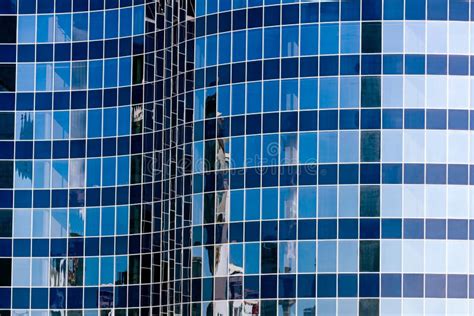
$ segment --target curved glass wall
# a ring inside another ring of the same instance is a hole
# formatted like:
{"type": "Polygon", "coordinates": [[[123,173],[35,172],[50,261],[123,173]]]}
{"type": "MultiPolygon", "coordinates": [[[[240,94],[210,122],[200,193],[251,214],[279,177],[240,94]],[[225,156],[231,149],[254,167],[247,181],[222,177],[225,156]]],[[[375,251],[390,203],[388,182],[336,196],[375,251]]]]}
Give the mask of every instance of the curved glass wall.
{"type": "Polygon", "coordinates": [[[160,305],[161,261],[166,262],[167,256],[160,253],[166,239],[161,237],[162,201],[175,173],[154,171],[175,168],[169,157],[163,159],[162,154],[178,136],[168,133],[177,123],[175,117],[178,95],[184,91],[184,80],[178,84],[193,58],[186,58],[187,20],[192,25],[192,16],[188,17],[186,1],[120,0],[2,0],[0,6],[0,315],[145,315],[160,314],[151,307],[160,305]]]}
{"type": "Polygon", "coordinates": [[[0,316],[13,315],[368,315],[471,314],[474,310],[474,191],[472,131],[474,127],[472,73],[474,4],[465,0],[347,0],[341,1],[249,0],[3,0],[0,9],[0,316]]]}
{"type": "Polygon", "coordinates": [[[473,274],[474,237],[472,175],[472,58],[473,36],[471,24],[473,5],[469,0],[372,0],[320,1],[270,0],[201,1],[196,2],[196,17],[192,219],[192,245],[184,250],[193,258],[190,277],[193,314],[236,315],[371,315],[468,314],[473,312],[474,282],[473,274]]]}

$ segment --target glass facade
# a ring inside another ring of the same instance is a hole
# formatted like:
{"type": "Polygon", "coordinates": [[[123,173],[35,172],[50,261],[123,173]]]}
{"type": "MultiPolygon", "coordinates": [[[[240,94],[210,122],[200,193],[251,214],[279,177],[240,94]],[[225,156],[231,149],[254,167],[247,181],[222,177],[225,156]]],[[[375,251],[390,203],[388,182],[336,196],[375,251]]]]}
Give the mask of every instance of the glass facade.
{"type": "Polygon", "coordinates": [[[194,5],[185,1],[124,0],[0,0],[0,315],[158,315],[160,305],[168,305],[162,294],[180,291],[167,283],[168,260],[174,262],[174,255],[167,254],[181,243],[162,231],[161,225],[166,226],[177,196],[175,179],[183,173],[174,163],[179,155],[178,145],[183,145],[185,109],[184,101],[187,71],[193,69],[193,19],[194,5]]]}
{"type": "Polygon", "coordinates": [[[217,315],[471,315],[474,311],[474,147],[474,26],[474,2],[463,0],[0,0],[0,316],[21,315],[217,315]]]}
{"type": "Polygon", "coordinates": [[[195,314],[234,315],[260,314],[265,315],[466,315],[474,313],[474,281],[474,192],[471,187],[474,182],[473,94],[474,36],[472,25],[474,6],[470,0],[356,0],[334,1],[256,0],[210,1],[196,0],[192,229],[192,309],[195,314]]]}

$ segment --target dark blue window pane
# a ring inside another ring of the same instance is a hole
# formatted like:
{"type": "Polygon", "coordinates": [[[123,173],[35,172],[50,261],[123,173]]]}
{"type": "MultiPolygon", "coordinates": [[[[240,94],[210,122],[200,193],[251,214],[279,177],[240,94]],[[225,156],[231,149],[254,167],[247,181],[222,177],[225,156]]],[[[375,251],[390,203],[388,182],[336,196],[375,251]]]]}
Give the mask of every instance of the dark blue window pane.
{"type": "Polygon", "coordinates": [[[384,14],[383,18],[387,20],[399,20],[403,19],[404,13],[404,0],[392,0],[390,1],[384,1],[384,14]]]}
{"type": "Polygon", "coordinates": [[[425,17],[425,9],[426,5],[425,0],[406,0],[406,5],[405,18],[408,20],[423,20],[425,17]]]}
{"type": "Polygon", "coordinates": [[[427,7],[428,13],[428,19],[431,20],[446,20],[447,18],[447,14],[448,10],[447,6],[447,0],[427,0],[428,2],[428,9],[427,7]]]}

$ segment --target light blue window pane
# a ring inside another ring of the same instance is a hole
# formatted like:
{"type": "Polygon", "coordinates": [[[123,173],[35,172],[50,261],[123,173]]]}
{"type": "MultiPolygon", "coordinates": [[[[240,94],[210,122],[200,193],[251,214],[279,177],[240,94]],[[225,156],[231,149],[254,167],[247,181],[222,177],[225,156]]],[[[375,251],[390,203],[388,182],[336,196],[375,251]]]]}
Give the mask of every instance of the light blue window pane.
{"type": "Polygon", "coordinates": [[[194,196],[193,194],[192,207],[192,215],[193,213],[192,220],[194,225],[197,225],[202,224],[203,215],[202,211],[203,205],[203,195],[201,194],[195,194],[194,196]]]}
{"type": "Polygon", "coordinates": [[[43,112],[36,112],[35,115],[35,139],[51,139],[51,111],[47,111],[43,112]]]}
{"type": "Polygon", "coordinates": [[[16,115],[16,139],[27,140],[33,139],[33,133],[34,119],[33,112],[17,112],[16,115]]]}
{"type": "MultiPolygon", "coordinates": [[[[383,103],[384,107],[403,107],[403,89],[404,81],[402,76],[387,76],[383,78],[383,103]]],[[[442,105],[445,102],[441,101],[441,102],[442,105]]],[[[443,95],[442,91],[440,94],[443,95]]]]}
{"type": "Polygon", "coordinates": [[[295,273],[296,271],[296,246],[295,242],[280,242],[279,245],[279,273],[295,273]]]}
{"type": "Polygon", "coordinates": [[[296,133],[289,133],[285,134],[280,134],[280,164],[293,164],[297,163],[298,159],[298,141],[297,143],[298,138],[296,133]]]}
{"type": "Polygon", "coordinates": [[[230,90],[229,86],[222,86],[218,88],[218,111],[221,115],[222,116],[228,116],[230,113],[230,90]]]}
{"type": "Polygon", "coordinates": [[[70,88],[71,82],[70,77],[71,73],[70,64],[68,63],[55,63],[55,67],[54,84],[55,90],[69,90],[70,88]]]}
{"type": "Polygon", "coordinates": [[[334,299],[318,299],[316,305],[317,309],[316,311],[316,315],[335,315],[337,314],[336,309],[337,311],[336,300],[334,299]]]}
{"type": "Polygon", "coordinates": [[[71,111],[71,138],[84,138],[86,134],[86,112],[88,112],[89,111],[80,110],[78,111],[71,111]]]}
{"type": "Polygon", "coordinates": [[[358,241],[343,241],[339,243],[339,247],[338,266],[339,272],[358,272],[358,265],[359,261],[358,256],[358,241]]]}
{"type": "Polygon", "coordinates": [[[67,211],[64,209],[53,209],[51,212],[51,237],[66,237],[67,235],[67,211]]]}
{"type": "Polygon", "coordinates": [[[248,60],[261,59],[262,55],[262,30],[260,29],[256,29],[252,30],[248,30],[248,45],[247,58],[248,60]]]}
{"type": "Polygon", "coordinates": [[[340,186],[339,189],[339,211],[338,216],[343,217],[357,217],[359,213],[359,203],[358,199],[359,195],[358,186],[340,186]]]}
{"type": "Polygon", "coordinates": [[[359,156],[358,151],[359,153],[359,133],[355,131],[351,131],[349,132],[342,132],[340,133],[339,156],[340,154],[339,161],[342,162],[358,162],[359,156]]]}
{"type": "Polygon", "coordinates": [[[87,208],[86,215],[86,236],[98,236],[99,234],[100,222],[100,209],[96,208],[87,208]]]}
{"type": "Polygon", "coordinates": [[[340,104],[341,108],[355,108],[359,107],[359,93],[360,89],[359,84],[359,77],[340,77],[340,104]]]}
{"type": "Polygon", "coordinates": [[[320,27],[320,54],[337,54],[339,47],[339,28],[338,24],[322,24],[320,27]]]}
{"type": "Polygon", "coordinates": [[[31,285],[34,286],[40,286],[44,287],[49,285],[48,270],[49,272],[49,259],[45,258],[33,258],[32,261],[32,276],[31,285]]]}
{"type": "MultiPolygon", "coordinates": [[[[392,22],[388,23],[383,23],[383,38],[390,38],[389,42],[385,40],[383,42],[383,51],[388,53],[390,52],[394,53],[395,52],[403,52],[404,32],[404,23],[400,22],[392,22]]],[[[441,34],[438,34],[439,37],[437,41],[440,43],[443,43],[441,34]]]]}
{"type": "Polygon", "coordinates": [[[261,82],[254,82],[256,83],[251,83],[247,84],[247,113],[256,113],[261,112],[261,107],[262,89],[261,82]]]}
{"type": "Polygon", "coordinates": [[[130,8],[120,9],[120,36],[123,37],[130,36],[132,32],[132,9],[130,8]]]}
{"type": "Polygon", "coordinates": [[[301,187],[299,190],[299,195],[298,197],[299,201],[299,205],[298,210],[300,218],[312,218],[316,217],[316,213],[317,191],[315,187],[301,187]]]}
{"type": "Polygon", "coordinates": [[[233,190],[232,192],[231,190],[231,221],[239,221],[243,220],[243,215],[244,195],[244,191],[242,190],[236,190],[238,191],[233,190]]]}
{"type": "Polygon", "coordinates": [[[278,111],[279,109],[279,81],[264,81],[264,112],[278,111]]]}
{"type": "Polygon", "coordinates": [[[115,108],[111,108],[113,109],[105,109],[104,112],[104,125],[103,136],[114,136],[116,135],[117,125],[117,112],[115,108]]]}
{"type": "Polygon", "coordinates": [[[89,27],[90,33],[90,40],[95,40],[104,38],[103,37],[104,18],[104,14],[103,11],[98,11],[100,12],[91,12],[90,15],[90,29],[89,27]]]}
{"type": "Polygon", "coordinates": [[[244,114],[245,110],[245,95],[246,97],[245,88],[245,84],[240,84],[236,85],[232,85],[232,113],[233,115],[240,114],[244,114]]]}
{"type": "Polygon", "coordinates": [[[277,219],[278,217],[278,189],[274,189],[273,188],[269,189],[263,189],[262,192],[262,219],[277,219]]]}
{"type": "Polygon", "coordinates": [[[25,15],[21,15],[19,16],[18,17],[18,42],[21,43],[33,43],[35,42],[36,28],[36,16],[32,15],[29,16],[25,15]]]}
{"type": "Polygon", "coordinates": [[[31,188],[32,186],[32,176],[33,178],[32,169],[32,162],[30,161],[16,161],[15,164],[15,187],[18,188],[31,188]]]}
{"type": "Polygon", "coordinates": [[[230,50],[231,44],[231,33],[230,32],[223,34],[219,34],[219,62],[220,64],[229,63],[230,61],[231,54],[230,50]]]}
{"type": "Polygon", "coordinates": [[[337,188],[333,186],[320,186],[318,192],[318,217],[336,217],[337,213],[337,188]]]}
{"type": "Polygon", "coordinates": [[[126,57],[124,58],[120,58],[119,63],[119,68],[120,66],[119,72],[120,76],[119,77],[119,85],[122,86],[127,86],[131,84],[131,59],[130,57],[126,57]]]}
{"type": "Polygon", "coordinates": [[[105,34],[106,38],[114,38],[118,36],[118,10],[107,10],[105,14],[105,34]]]}
{"type": "Polygon", "coordinates": [[[13,274],[12,278],[13,280],[12,285],[15,286],[22,286],[26,287],[30,286],[30,277],[31,259],[29,258],[15,258],[14,257],[12,266],[13,270],[13,274]]]}
{"type": "Polygon", "coordinates": [[[35,68],[34,64],[18,64],[17,67],[17,90],[20,91],[34,91],[34,87],[35,81],[34,82],[35,75],[34,77],[35,68]]]}
{"type": "Polygon", "coordinates": [[[299,39],[298,41],[299,34],[299,30],[298,26],[287,26],[282,28],[282,42],[281,47],[282,57],[298,56],[299,50],[299,39]]]}
{"type": "Polygon", "coordinates": [[[231,143],[231,168],[240,168],[244,166],[244,137],[233,137],[231,143]]]}
{"type": "Polygon", "coordinates": [[[301,55],[317,55],[318,53],[318,25],[302,25],[301,28],[301,55]]]}
{"type": "Polygon", "coordinates": [[[117,207],[117,221],[116,225],[117,225],[116,229],[116,233],[119,235],[127,234],[128,233],[129,215],[129,211],[127,206],[120,206],[122,207],[117,207]]]}
{"type": "Polygon", "coordinates": [[[200,68],[205,66],[204,60],[205,61],[204,57],[206,53],[206,41],[205,37],[201,37],[201,38],[196,39],[196,54],[195,58],[196,68],[200,68]]]}
{"type": "Polygon", "coordinates": [[[104,78],[104,84],[106,88],[112,87],[116,87],[117,85],[117,59],[109,59],[104,61],[104,72],[106,75],[104,78]]]}
{"type": "Polygon", "coordinates": [[[199,173],[203,171],[204,169],[203,164],[204,166],[204,156],[203,152],[204,152],[203,146],[203,142],[194,142],[193,147],[193,155],[194,153],[193,162],[193,170],[195,173],[199,173]]]}
{"type": "Polygon", "coordinates": [[[336,242],[330,241],[326,241],[322,242],[318,242],[318,256],[317,254],[318,262],[317,266],[318,268],[318,272],[336,272],[336,259],[337,255],[336,248],[336,242]]]}
{"type": "Polygon", "coordinates": [[[360,23],[341,23],[341,53],[347,53],[352,54],[359,53],[360,41],[360,23]]]}
{"type": "Polygon", "coordinates": [[[67,188],[68,182],[68,173],[69,169],[68,162],[67,160],[55,160],[53,161],[52,172],[52,187],[55,188],[67,188]]]}
{"type": "Polygon", "coordinates": [[[244,61],[246,57],[246,32],[244,31],[233,32],[233,51],[232,58],[233,62],[244,61]]]}
{"type": "Polygon", "coordinates": [[[102,185],[105,186],[111,186],[115,185],[116,164],[116,162],[115,158],[104,158],[103,161],[103,166],[102,185]]]}
{"type": "Polygon", "coordinates": [[[212,66],[216,65],[217,61],[217,36],[213,35],[215,36],[210,36],[206,38],[207,42],[206,49],[206,65],[208,66],[212,66]]]}
{"type": "Polygon", "coordinates": [[[256,243],[246,243],[245,246],[245,265],[244,270],[245,270],[244,274],[255,274],[259,273],[260,259],[259,261],[260,253],[260,244],[256,243]]]}
{"type": "Polygon", "coordinates": [[[51,42],[53,41],[53,37],[54,23],[53,15],[38,15],[37,18],[37,42],[51,42]]]}
{"type": "Polygon", "coordinates": [[[231,264],[237,267],[242,267],[243,265],[243,244],[239,243],[241,244],[234,243],[236,244],[230,244],[230,264],[231,264]]]}
{"type": "Polygon", "coordinates": [[[211,271],[213,264],[213,259],[212,254],[208,253],[214,249],[211,247],[209,252],[205,247],[203,254],[202,269],[202,275],[206,277],[212,276],[213,272],[211,271]]]}
{"type": "Polygon", "coordinates": [[[144,33],[144,20],[145,22],[144,13],[144,6],[135,6],[134,9],[134,35],[139,35],[144,33]]]}
{"type": "Polygon", "coordinates": [[[194,101],[195,99],[194,106],[194,118],[197,122],[197,120],[202,120],[204,117],[204,90],[196,90],[194,94],[194,101]]]}
{"type": "Polygon", "coordinates": [[[297,110],[298,108],[298,80],[285,80],[281,82],[281,110],[297,110]]]}
{"type": "Polygon", "coordinates": [[[103,76],[103,63],[102,59],[97,61],[89,61],[89,88],[92,89],[102,88],[103,76]]]}
{"type": "Polygon", "coordinates": [[[297,191],[295,187],[291,187],[293,188],[281,188],[280,191],[280,201],[279,205],[280,213],[280,219],[287,218],[296,218],[297,214],[297,191]]]}
{"type": "Polygon", "coordinates": [[[37,64],[36,67],[36,90],[41,91],[51,91],[52,89],[53,77],[53,69],[52,64],[37,64]]]}
{"type": "Polygon", "coordinates": [[[298,273],[307,272],[315,272],[316,268],[316,242],[298,242],[298,273]]]}
{"type": "Polygon", "coordinates": [[[74,62],[72,65],[72,89],[85,89],[87,86],[87,81],[88,73],[87,62],[74,62]]]}
{"type": "Polygon", "coordinates": [[[319,104],[320,108],[338,108],[338,78],[320,78],[320,87],[319,91],[320,95],[319,104]]]}
{"type": "Polygon", "coordinates": [[[130,172],[129,168],[130,164],[130,160],[128,156],[124,156],[126,157],[119,157],[118,160],[118,164],[117,171],[118,169],[117,180],[117,184],[120,185],[124,185],[129,184],[129,176],[130,172]]]}
{"type": "Polygon", "coordinates": [[[328,162],[337,162],[337,142],[338,138],[336,132],[324,132],[319,134],[319,162],[323,163],[328,162]]]}
{"type": "Polygon", "coordinates": [[[131,118],[130,109],[129,105],[124,107],[120,107],[119,110],[119,116],[118,133],[120,136],[124,135],[128,135],[130,134],[131,118]]]}
{"type": "Polygon", "coordinates": [[[86,41],[88,38],[88,14],[86,13],[82,13],[78,14],[74,14],[73,17],[73,41],[86,41]]]}
{"type": "Polygon", "coordinates": [[[279,152],[279,137],[276,133],[271,135],[264,135],[263,138],[263,155],[262,164],[265,165],[277,165],[279,160],[278,156],[279,152]]]}
{"type": "Polygon", "coordinates": [[[299,150],[299,163],[304,164],[310,164],[317,163],[317,133],[302,133],[298,135],[300,139],[299,150]]]}
{"type": "Polygon", "coordinates": [[[84,187],[85,179],[85,160],[83,159],[76,159],[70,161],[69,187],[77,187],[79,188],[84,187]]]}
{"type": "Polygon", "coordinates": [[[35,161],[34,164],[34,187],[37,188],[49,188],[50,186],[50,177],[51,169],[50,171],[51,163],[48,161],[35,161]]]}
{"type": "Polygon", "coordinates": [[[246,149],[246,166],[248,167],[255,166],[259,166],[261,161],[261,139],[260,135],[256,136],[247,136],[246,139],[247,144],[246,149]]]}
{"type": "Polygon", "coordinates": [[[315,316],[316,314],[316,300],[314,299],[298,299],[298,303],[297,305],[298,311],[297,315],[300,316],[315,316]],[[309,310],[309,315],[308,313],[309,310]]]}
{"type": "Polygon", "coordinates": [[[90,110],[86,113],[88,113],[88,137],[100,137],[102,133],[101,122],[102,124],[102,111],[100,110],[90,110]]]}
{"type": "Polygon", "coordinates": [[[318,107],[318,79],[302,79],[300,82],[300,109],[317,109],[318,107]]]}
{"type": "Polygon", "coordinates": [[[99,258],[94,257],[92,258],[86,258],[85,261],[85,285],[98,285],[99,273],[99,258]]]}
{"type": "Polygon", "coordinates": [[[245,195],[246,199],[245,216],[245,220],[259,220],[260,218],[260,190],[258,189],[255,189],[251,190],[246,190],[245,195]]]}
{"type": "Polygon", "coordinates": [[[71,237],[84,236],[84,224],[85,214],[84,209],[69,209],[69,236],[71,237]]]}
{"type": "Polygon", "coordinates": [[[14,212],[14,220],[13,233],[13,237],[31,237],[31,210],[16,209],[14,212]]]}
{"type": "Polygon", "coordinates": [[[279,57],[280,55],[280,29],[279,27],[275,27],[273,28],[265,28],[264,31],[264,58],[268,58],[279,57]]]}
{"type": "Polygon", "coordinates": [[[112,207],[104,207],[106,208],[102,208],[102,212],[101,231],[101,235],[103,236],[112,235],[114,234],[115,220],[115,209],[112,207]]]}
{"type": "Polygon", "coordinates": [[[101,276],[100,281],[101,285],[111,285],[113,284],[114,264],[114,257],[101,257],[101,276]]]}
{"type": "Polygon", "coordinates": [[[55,22],[56,20],[55,29],[55,38],[56,42],[69,42],[71,39],[71,14],[58,14],[60,15],[56,15],[56,17],[55,22]]]}

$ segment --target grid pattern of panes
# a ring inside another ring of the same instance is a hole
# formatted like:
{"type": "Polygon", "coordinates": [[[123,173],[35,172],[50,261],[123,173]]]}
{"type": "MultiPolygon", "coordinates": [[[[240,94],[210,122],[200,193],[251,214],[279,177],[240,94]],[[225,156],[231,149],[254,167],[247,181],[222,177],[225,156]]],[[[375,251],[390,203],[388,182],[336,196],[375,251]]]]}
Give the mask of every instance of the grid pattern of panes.
{"type": "Polygon", "coordinates": [[[357,0],[333,1],[258,0],[196,0],[192,223],[192,245],[183,251],[191,251],[191,298],[193,314],[236,315],[315,315],[468,314],[474,312],[474,192],[471,187],[474,182],[474,115],[473,111],[474,39],[474,4],[463,0],[357,0]]]}
{"type": "Polygon", "coordinates": [[[154,135],[153,110],[155,75],[156,1],[134,0],[4,0],[0,2],[0,293],[0,315],[107,315],[111,312],[120,315],[151,315],[152,204],[154,135]]]}

